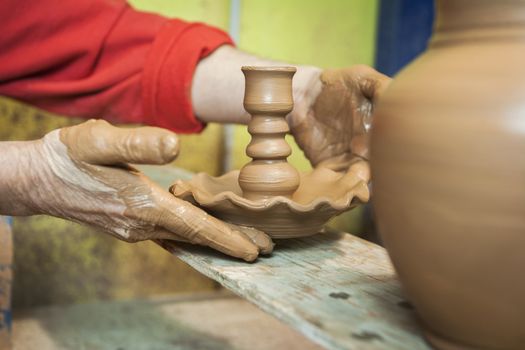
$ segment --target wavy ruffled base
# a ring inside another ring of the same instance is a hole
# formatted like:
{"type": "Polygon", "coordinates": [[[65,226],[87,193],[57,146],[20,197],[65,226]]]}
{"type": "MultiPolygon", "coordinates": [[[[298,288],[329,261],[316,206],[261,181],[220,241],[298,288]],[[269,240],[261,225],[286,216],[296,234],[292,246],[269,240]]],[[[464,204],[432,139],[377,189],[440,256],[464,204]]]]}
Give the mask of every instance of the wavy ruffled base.
{"type": "Polygon", "coordinates": [[[266,200],[253,201],[242,197],[242,191],[238,183],[239,170],[233,171],[219,177],[212,177],[204,173],[197,174],[189,181],[179,180],[169,189],[175,196],[190,202],[200,207],[212,215],[225,221],[239,225],[254,227],[265,232],[273,238],[292,238],[312,235],[321,231],[325,223],[331,218],[368,201],[369,197],[369,190],[366,182],[352,173],[343,174],[324,168],[318,168],[309,173],[301,174],[300,186],[291,198],[279,196],[266,200]]]}

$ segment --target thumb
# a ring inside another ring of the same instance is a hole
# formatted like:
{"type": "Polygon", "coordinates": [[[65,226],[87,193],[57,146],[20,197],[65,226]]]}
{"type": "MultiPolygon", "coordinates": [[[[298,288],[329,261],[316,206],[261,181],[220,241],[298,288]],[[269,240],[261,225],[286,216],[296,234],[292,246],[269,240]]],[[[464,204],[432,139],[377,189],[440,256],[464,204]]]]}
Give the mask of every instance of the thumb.
{"type": "Polygon", "coordinates": [[[355,68],[359,77],[358,82],[360,88],[363,95],[372,101],[376,101],[384,92],[390,83],[392,79],[370,67],[363,65],[359,65],[353,68],[355,68]]]}
{"type": "Polygon", "coordinates": [[[179,142],[176,134],[164,129],[153,127],[127,128],[118,128],[102,120],[90,120],[82,124],[60,130],[60,139],[68,148],[70,155],[74,158],[88,163],[100,165],[108,165],[120,163],[159,164],[166,164],[175,159],[179,151],[179,142]]]}

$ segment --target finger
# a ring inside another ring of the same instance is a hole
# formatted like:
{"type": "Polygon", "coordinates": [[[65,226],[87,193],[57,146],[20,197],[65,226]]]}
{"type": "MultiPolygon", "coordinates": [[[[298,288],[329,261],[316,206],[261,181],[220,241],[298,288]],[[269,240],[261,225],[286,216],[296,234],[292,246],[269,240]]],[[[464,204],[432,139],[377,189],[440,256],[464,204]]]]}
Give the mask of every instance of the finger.
{"type": "Polygon", "coordinates": [[[347,173],[354,177],[358,178],[366,183],[370,182],[371,175],[370,166],[368,161],[354,159],[354,163],[350,165],[349,169],[347,173]]]}
{"type": "Polygon", "coordinates": [[[247,261],[254,261],[257,257],[259,253],[259,248],[238,228],[231,228],[226,224],[187,202],[178,199],[174,197],[165,205],[165,211],[159,221],[159,225],[194,244],[198,244],[205,245],[231,256],[241,258],[247,261]]]}
{"type": "Polygon", "coordinates": [[[380,97],[392,80],[392,79],[385,75],[377,71],[373,68],[365,65],[358,65],[351,68],[355,69],[359,78],[358,80],[359,88],[364,96],[370,100],[374,101],[380,97]]]}
{"type": "Polygon", "coordinates": [[[369,199],[370,193],[368,187],[368,183],[370,179],[370,170],[369,165],[367,161],[359,160],[355,160],[354,159],[355,163],[351,164],[348,171],[344,175],[338,182],[338,188],[344,188],[349,192],[351,191],[355,197],[359,198],[360,202],[366,203],[369,199]]]}
{"type": "Polygon", "coordinates": [[[74,158],[93,164],[106,165],[121,163],[154,164],[165,164],[175,159],[179,151],[179,143],[176,134],[164,129],[153,127],[127,128],[117,128],[102,120],[91,120],[82,124],[62,129],[60,138],[74,158]]]}
{"type": "Polygon", "coordinates": [[[191,243],[188,239],[178,235],[164,228],[158,227],[160,228],[156,228],[152,233],[151,232],[148,238],[151,240],[158,241],[162,240],[163,241],[174,241],[186,243],[191,243]]]}
{"type": "MultiPolygon", "coordinates": [[[[252,243],[256,245],[258,249],[260,254],[266,255],[271,254],[275,245],[269,236],[263,232],[254,228],[234,225],[235,224],[226,223],[230,228],[239,232],[243,234],[252,241],[252,243]]],[[[170,231],[160,228],[162,229],[157,229],[151,239],[168,239],[181,242],[191,243],[188,239],[178,235],[170,231]]]]}
{"type": "Polygon", "coordinates": [[[356,178],[368,183],[370,179],[370,167],[368,161],[350,154],[344,154],[339,156],[338,156],[327,159],[321,162],[317,167],[324,167],[336,172],[345,172],[348,177],[356,178]]]}
{"type": "Polygon", "coordinates": [[[375,81],[375,87],[372,100],[373,99],[375,101],[382,96],[382,95],[392,81],[393,80],[389,77],[380,73],[379,72],[379,76],[376,76],[375,81]]]}
{"type": "Polygon", "coordinates": [[[353,137],[350,143],[350,147],[352,152],[352,157],[358,156],[359,157],[365,159],[369,159],[369,139],[370,137],[368,133],[364,133],[366,134],[358,134],[353,137]]]}
{"type": "Polygon", "coordinates": [[[320,162],[316,167],[322,167],[330,169],[336,172],[340,172],[345,171],[349,168],[349,165],[352,159],[352,155],[349,153],[345,153],[340,155],[332,157],[331,157],[320,162]]]}
{"type": "Polygon", "coordinates": [[[236,224],[226,223],[231,229],[241,232],[247,236],[258,248],[260,253],[264,255],[271,254],[275,245],[272,240],[268,235],[261,231],[257,229],[251,227],[235,225],[236,224]]]}

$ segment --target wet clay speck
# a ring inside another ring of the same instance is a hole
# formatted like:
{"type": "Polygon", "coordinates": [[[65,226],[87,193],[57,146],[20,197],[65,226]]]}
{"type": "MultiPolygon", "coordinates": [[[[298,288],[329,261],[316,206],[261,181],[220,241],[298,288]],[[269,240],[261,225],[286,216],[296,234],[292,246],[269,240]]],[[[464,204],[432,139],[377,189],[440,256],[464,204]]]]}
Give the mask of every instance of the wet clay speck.
{"type": "Polygon", "coordinates": [[[351,296],[348,293],[344,292],[334,292],[329,294],[330,297],[336,299],[341,299],[345,300],[349,298],[351,296]]]}
{"type": "Polygon", "coordinates": [[[371,160],[375,206],[380,233],[408,296],[423,320],[428,340],[438,349],[484,349],[525,350],[525,179],[525,1],[438,0],[436,27],[428,50],[397,76],[381,98],[377,106],[372,129],[371,160]]]}
{"type": "Polygon", "coordinates": [[[382,341],[383,339],[384,338],[380,335],[374,332],[368,331],[361,331],[363,332],[356,333],[352,333],[351,336],[356,339],[358,339],[364,341],[382,341]]]}
{"type": "Polygon", "coordinates": [[[292,89],[292,77],[296,68],[282,67],[242,67],[246,80],[244,107],[253,116],[247,128],[253,138],[245,152],[254,159],[239,171],[233,171],[217,178],[201,173],[189,181],[178,181],[169,189],[176,197],[184,199],[203,208],[212,215],[231,223],[256,228],[275,238],[288,238],[312,235],[321,231],[325,224],[330,218],[369,200],[368,182],[370,177],[368,162],[361,160],[355,161],[347,172],[341,173],[322,166],[315,168],[311,173],[299,174],[285,159],[291,154],[291,150],[284,137],[289,130],[285,117],[293,108],[292,89]]]}

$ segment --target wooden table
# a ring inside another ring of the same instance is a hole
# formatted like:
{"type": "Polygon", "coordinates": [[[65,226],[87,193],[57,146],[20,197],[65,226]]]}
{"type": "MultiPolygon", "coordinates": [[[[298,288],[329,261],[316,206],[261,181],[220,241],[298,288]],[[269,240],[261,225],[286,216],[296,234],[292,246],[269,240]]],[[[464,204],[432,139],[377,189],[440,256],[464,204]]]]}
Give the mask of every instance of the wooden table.
{"type": "MultiPolygon", "coordinates": [[[[204,247],[167,243],[163,247],[203,274],[217,281],[223,286],[298,330],[312,340],[329,349],[414,349],[430,349],[423,337],[412,306],[406,300],[386,252],[383,248],[346,233],[338,232],[329,232],[311,237],[278,241],[275,251],[270,257],[259,258],[256,263],[248,264],[225,256],[204,247]]],[[[150,177],[166,188],[176,179],[187,178],[192,174],[174,168],[146,166],[141,168],[150,177]]]]}

